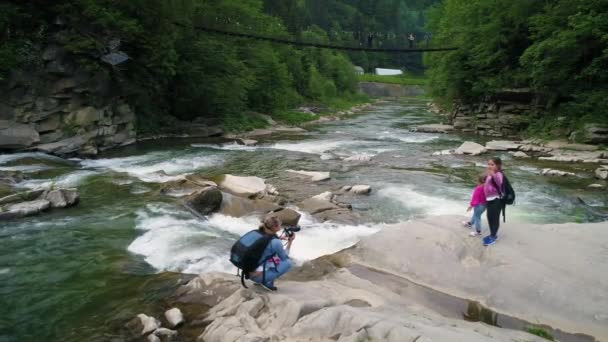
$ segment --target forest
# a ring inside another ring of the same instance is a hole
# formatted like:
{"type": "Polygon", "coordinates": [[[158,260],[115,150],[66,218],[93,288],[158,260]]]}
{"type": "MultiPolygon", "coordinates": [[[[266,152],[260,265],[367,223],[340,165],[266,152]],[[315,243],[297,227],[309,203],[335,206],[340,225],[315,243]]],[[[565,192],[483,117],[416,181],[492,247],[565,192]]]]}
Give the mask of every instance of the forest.
{"type": "Polygon", "coordinates": [[[350,54],[312,48],[297,48],[265,42],[219,36],[196,30],[200,26],[221,28],[227,30],[311,42],[331,42],[352,46],[362,45],[369,34],[374,34],[374,47],[404,44],[406,32],[423,30],[426,1],[420,1],[408,6],[404,0],[363,1],[275,0],[177,0],[173,1],[155,0],[118,1],[114,0],[64,0],[51,3],[43,1],[11,1],[0,4],[0,28],[2,43],[0,50],[0,77],[6,78],[13,68],[36,69],[40,64],[41,47],[50,39],[56,40],[84,66],[92,70],[104,72],[121,85],[121,89],[142,118],[139,129],[154,129],[153,125],[165,125],[171,116],[184,120],[202,119],[219,120],[230,129],[245,129],[254,127],[258,124],[241,113],[248,111],[276,114],[309,102],[338,107],[362,100],[356,93],[357,78],[353,70],[353,62],[369,70],[379,66],[406,68],[422,72],[422,56],[403,56],[357,53],[350,54]],[[102,62],[100,57],[113,41],[120,41],[120,50],[129,56],[129,61],[113,67],[102,62]],[[63,29],[57,30],[59,20],[63,29]]]}
{"type": "Polygon", "coordinates": [[[540,96],[548,103],[549,111],[541,116],[530,116],[531,133],[541,134],[560,128],[575,130],[589,122],[607,123],[608,116],[608,0],[512,0],[508,1],[466,0],[446,0],[429,8],[427,28],[433,32],[436,44],[457,46],[459,50],[426,56],[426,62],[432,96],[448,108],[456,102],[475,103],[498,90],[506,88],[529,88],[540,96]]]}

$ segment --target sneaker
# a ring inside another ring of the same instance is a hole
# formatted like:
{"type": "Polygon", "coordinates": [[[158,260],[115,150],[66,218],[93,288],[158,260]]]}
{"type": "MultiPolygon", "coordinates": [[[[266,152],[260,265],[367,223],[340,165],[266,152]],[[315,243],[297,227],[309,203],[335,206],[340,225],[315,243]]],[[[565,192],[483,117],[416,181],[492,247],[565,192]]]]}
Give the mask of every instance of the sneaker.
{"type": "Polygon", "coordinates": [[[488,236],[484,238],[483,242],[484,246],[487,246],[495,244],[497,240],[497,237],[488,236]]]}
{"type": "Polygon", "coordinates": [[[475,231],[473,231],[468,234],[472,237],[474,237],[481,236],[481,232],[475,231]]]}
{"type": "Polygon", "coordinates": [[[472,226],[470,222],[468,221],[462,221],[462,225],[467,228],[471,228],[472,226]]]}
{"type": "Polygon", "coordinates": [[[256,285],[269,292],[277,291],[279,289],[275,286],[271,285],[267,285],[260,283],[256,283],[258,282],[254,283],[256,285]]]}

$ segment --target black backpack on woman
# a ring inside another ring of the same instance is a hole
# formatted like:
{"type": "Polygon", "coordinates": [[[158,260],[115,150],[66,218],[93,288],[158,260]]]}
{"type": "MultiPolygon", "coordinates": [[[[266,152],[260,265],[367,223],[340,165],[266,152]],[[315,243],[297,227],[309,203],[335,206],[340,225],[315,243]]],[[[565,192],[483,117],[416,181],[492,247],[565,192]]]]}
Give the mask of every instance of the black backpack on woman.
{"type": "Polygon", "coordinates": [[[503,176],[503,181],[502,188],[497,185],[493,177],[491,177],[494,186],[498,189],[501,202],[502,203],[503,221],[504,223],[506,220],[506,205],[514,205],[516,196],[515,192],[504,172],[502,172],[503,176]]]}

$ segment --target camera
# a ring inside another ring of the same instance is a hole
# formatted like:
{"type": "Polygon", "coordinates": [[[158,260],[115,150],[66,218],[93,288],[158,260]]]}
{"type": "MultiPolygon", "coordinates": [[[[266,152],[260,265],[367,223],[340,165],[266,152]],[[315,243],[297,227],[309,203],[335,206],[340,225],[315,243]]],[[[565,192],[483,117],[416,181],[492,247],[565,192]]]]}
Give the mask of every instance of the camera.
{"type": "Polygon", "coordinates": [[[301,231],[301,227],[297,225],[295,226],[288,226],[284,227],[284,234],[290,237],[291,237],[295,234],[294,233],[301,231]]]}

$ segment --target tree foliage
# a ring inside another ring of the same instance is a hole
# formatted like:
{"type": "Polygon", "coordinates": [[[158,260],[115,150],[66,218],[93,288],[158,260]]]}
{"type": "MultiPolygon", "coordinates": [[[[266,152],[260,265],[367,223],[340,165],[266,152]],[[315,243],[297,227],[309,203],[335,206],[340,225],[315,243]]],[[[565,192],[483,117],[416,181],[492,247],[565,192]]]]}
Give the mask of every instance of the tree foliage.
{"type": "Polygon", "coordinates": [[[592,117],[606,122],[608,118],[608,25],[608,0],[447,0],[429,10],[428,28],[434,32],[437,43],[456,45],[460,49],[448,53],[428,56],[426,61],[429,68],[430,82],[433,96],[450,104],[455,100],[469,102],[477,101],[486,95],[502,88],[529,87],[549,100],[553,112],[571,117],[570,124],[574,125],[592,117]]]}

